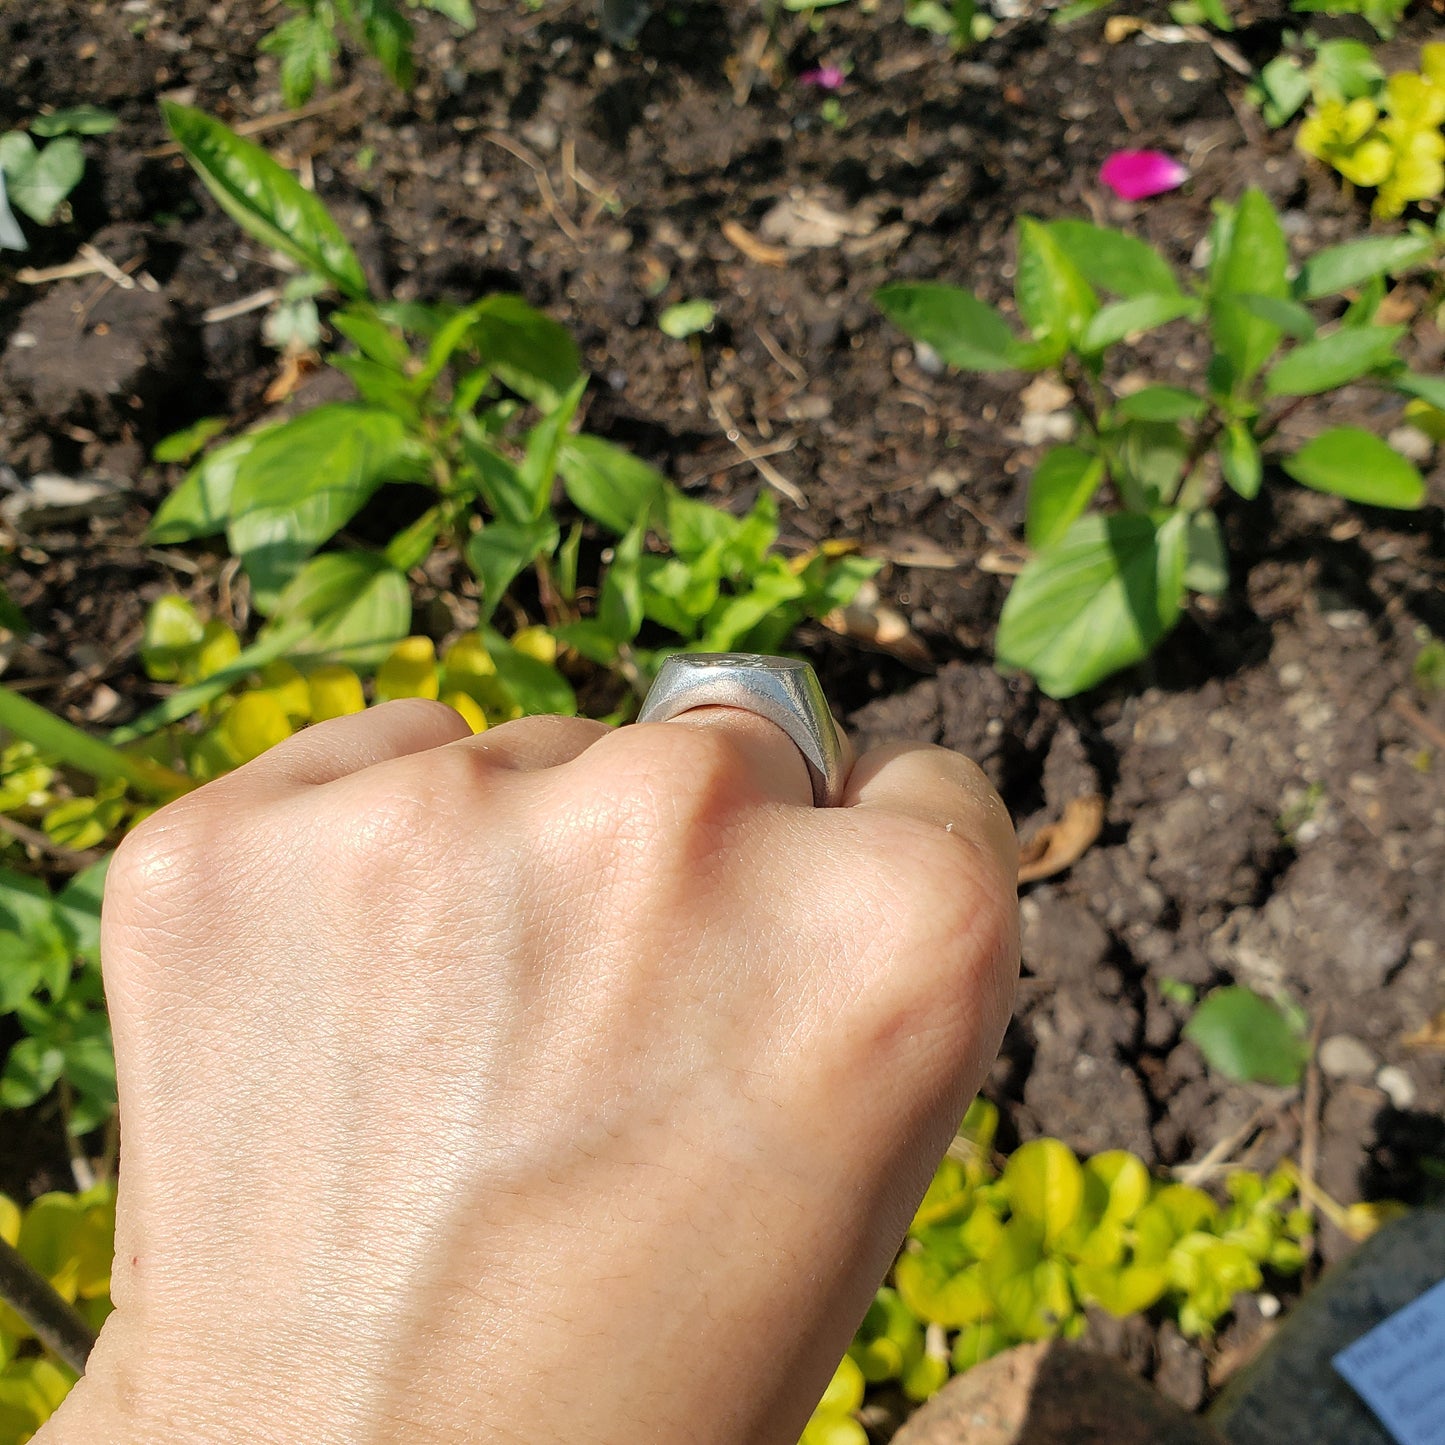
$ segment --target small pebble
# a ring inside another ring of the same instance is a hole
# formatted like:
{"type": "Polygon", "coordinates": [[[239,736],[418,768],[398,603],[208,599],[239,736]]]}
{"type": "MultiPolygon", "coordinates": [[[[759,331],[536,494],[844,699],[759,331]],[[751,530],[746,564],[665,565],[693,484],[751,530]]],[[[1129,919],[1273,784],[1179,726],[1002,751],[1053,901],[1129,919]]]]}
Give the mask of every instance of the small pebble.
{"type": "Polygon", "coordinates": [[[1353,1036],[1341,1033],[1324,1040],[1319,1048],[1318,1061],[1321,1071],[1327,1076],[1335,1078],[1367,1079],[1375,1073],[1376,1061],[1374,1056],[1365,1044],[1353,1036]]]}
{"type": "Polygon", "coordinates": [[[1416,1087],[1410,1075],[1401,1067],[1394,1065],[1387,1065],[1379,1070],[1375,1079],[1376,1084],[1387,1096],[1395,1109],[1403,1111],[1411,1108],[1417,1097],[1416,1087]]]}

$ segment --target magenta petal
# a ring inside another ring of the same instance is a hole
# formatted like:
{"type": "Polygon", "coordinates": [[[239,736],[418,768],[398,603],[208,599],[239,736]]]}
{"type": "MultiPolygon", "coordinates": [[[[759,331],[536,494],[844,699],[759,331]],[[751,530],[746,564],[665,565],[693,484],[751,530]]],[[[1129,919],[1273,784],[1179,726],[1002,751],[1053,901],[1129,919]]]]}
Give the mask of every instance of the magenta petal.
{"type": "Polygon", "coordinates": [[[841,89],[845,81],[844,71],[836,66],[824,66],[802,73],[798,78],[799,85],[834,91],[841,89]]]}
{"type": "Polygon", "coordinates": [[[1149,150],[1115,152],[1107,159],[1099,173],[1100,181],[1123,199],[1134,201],[1154,196],[1179,187],[1189,176],[1188,169],[1164,152],[1149,150]]]}

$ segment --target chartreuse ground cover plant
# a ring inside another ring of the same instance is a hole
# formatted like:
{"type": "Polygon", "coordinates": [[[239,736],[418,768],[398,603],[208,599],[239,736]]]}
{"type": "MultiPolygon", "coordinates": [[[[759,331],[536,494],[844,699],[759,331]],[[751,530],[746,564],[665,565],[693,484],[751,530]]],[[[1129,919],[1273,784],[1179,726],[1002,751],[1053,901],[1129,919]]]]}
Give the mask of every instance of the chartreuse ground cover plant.
{"type": "Polygon", "coordinates": [[[1377,507],[1412,509],[1423,505],[1426,487],[1415,465],[1371,432],[1352,425],[1325,426],[1301,447],[1284,443],[1280,429],[1285,418],[1356,381],[1434,408],[1445,405],[1445,378],[1414,374],[1397,353],[1406,328],[1375,320],[1390,276],[1429,263],[1439,243],[1429,232],[1373,237],[1319,251],[1293,272],[1281,220],[1263,193],[1251,189],[1234,205],[1219,204],[1209,242],[1210,261],[1202,280],[1184,282],[1156,250],[1131,235],[1077,220],[1019,222],[1015,301],[1023,335],[997,310],[967,290],[935,283],[896,283],[879,290],[876,302],[897,325],[963,372],[1049,372],[1061,377],[1074,397],[1078,436],[1044,454],[1029,481],[1025,538],[1029,556],[1003,608],[995,644],[999,664],[1028,671],[1051,696],[1070,697],[1146,657],[1178,623],[1191,593],[1220,594],[1230,581],[1218,506],[1250,502],[1281,473],[1304,486],[1377,507]],[[1180,351],[1208,352],[1205,373],[1168,371],[1127,394],[1118,384],[1133,337],[1170,324],[1179,327],[1180,351]]]}
{"type": "Polygon", "coordinates": [[[406,0],[405,8],[395,0],[284,0],[290,14],[263,40],[261,49],[278,56],[283,97],[288,106],[299,106],[309,99],[317,87],[330,85],[337,61],[347,40],[370,54],[397,87],[410,90],[415,76],[413,49],[414,30],[406,11],[425,10],[439,13],[464,30],[474,29],[475,18],[471,0],[406,0]]]}

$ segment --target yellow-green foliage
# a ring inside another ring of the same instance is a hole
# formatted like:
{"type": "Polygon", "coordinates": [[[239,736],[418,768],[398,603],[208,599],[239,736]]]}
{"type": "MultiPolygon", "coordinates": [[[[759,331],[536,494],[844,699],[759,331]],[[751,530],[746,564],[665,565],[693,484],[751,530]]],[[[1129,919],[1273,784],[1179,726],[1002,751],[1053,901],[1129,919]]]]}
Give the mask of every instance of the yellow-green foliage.
{"type": "MultiPolygon", "coordinates": [[[[23,1211],[11,1198],[0,1194],[0,1237],[15,1247],[64,1299],[74,1304],[93,1329],[98,1329],[110,1311],[110,1287],[114,1240],[114,1186],[106,1182],[80,1194],[52,1193],[43,1195],[23,1211]]],[[[68,1368],[43,1354],[26,1324],[6,1306],[0,1304],[0,1445],[19,1445],[29,1440],[59,1405],[77,1377],[68,1368]]]]}
{"type": "Polygon", "coordinates": [[[1373,213],[1382,218],[1397,218],[1410,203],[1439,197],[1445,186],[1445,42],[1422,47],[1420,72],[1396,72],[1371,96],[1321,99],[1311,108],[1297,135],[1300,150],[1329,164],[1353,184],[1376,189],[1373,213]]]}

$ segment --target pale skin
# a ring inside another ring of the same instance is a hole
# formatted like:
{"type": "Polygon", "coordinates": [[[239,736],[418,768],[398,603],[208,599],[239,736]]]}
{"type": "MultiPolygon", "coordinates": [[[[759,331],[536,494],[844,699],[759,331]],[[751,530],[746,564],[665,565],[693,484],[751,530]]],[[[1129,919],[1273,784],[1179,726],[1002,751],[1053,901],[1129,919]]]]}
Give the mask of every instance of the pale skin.
{"type": "Polygon", "coordinates": [[[723,707],[614,731],[581,719],[528,718],[474,737],[450,708],[412,700],[316,726],[149,819],[122,844],[106,888],[102,951],[118,1061],[123,1144],[112,1315],[81,1383],[37,1439],[43,1445],[213,1445],[269,1441],[316,1445],[640,1445],[792,1445],[891,1260],[923,1188],[1001,1042],[1018,967],[1014,837],[1004,808],[975,766],[945,749],[895,744],[854,763],[843,807],[815,810],[802,756],[774,725],[723,707]]]}

